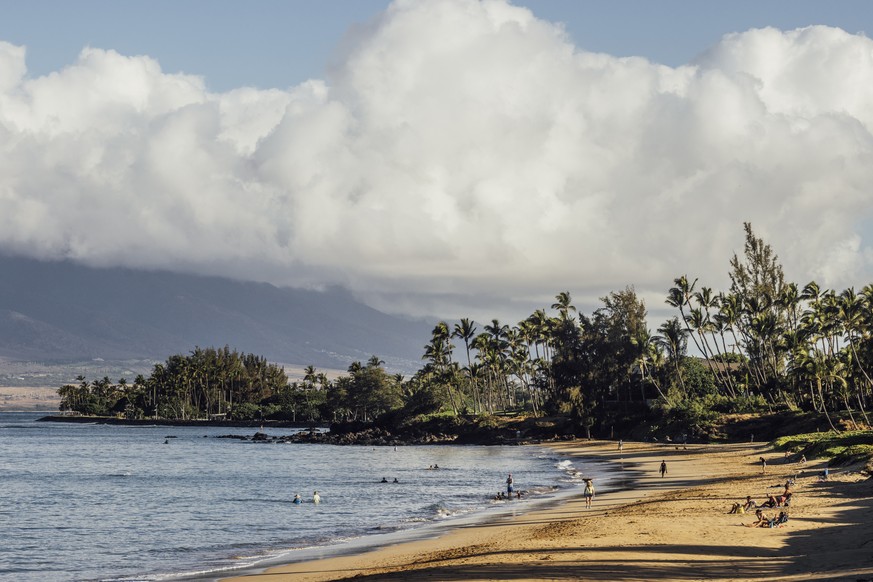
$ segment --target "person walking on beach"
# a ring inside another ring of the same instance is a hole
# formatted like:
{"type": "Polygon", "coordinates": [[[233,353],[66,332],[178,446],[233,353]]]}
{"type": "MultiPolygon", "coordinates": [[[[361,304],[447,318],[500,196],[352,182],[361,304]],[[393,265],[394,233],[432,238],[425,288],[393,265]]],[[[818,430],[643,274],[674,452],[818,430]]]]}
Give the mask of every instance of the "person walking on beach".
{"type": "Polygon", "coordinates": [[[588,478],[584,479],[585,483],[584,495],[586,504],[586,509],[590,509],[595,492],[592,479],[588,478]]]}
{"type": "Polygon", "coordinates": [[[623,440],[620,439],[618,445],[618,449],[620,453],[623,451],[623,440]]]}
{"type": "Polygon", "coordinates": [[[764,457],[760,457],[760,462],[762,469],[762,473],[766,473],[766,460],[764,457]]]}
{"type": "Polygon", "coordinates": [[[665,460],[662,460],[659,471],[662,478],[667,474],[667,466],[665,460]]]}
{"type": "Polygon", "coordinates": [[[514,481],[513,480],[511,472],[506,479],[507,491],[507,495],[511,497],[511,496],[513,492],[513,485],[514,481]]]}

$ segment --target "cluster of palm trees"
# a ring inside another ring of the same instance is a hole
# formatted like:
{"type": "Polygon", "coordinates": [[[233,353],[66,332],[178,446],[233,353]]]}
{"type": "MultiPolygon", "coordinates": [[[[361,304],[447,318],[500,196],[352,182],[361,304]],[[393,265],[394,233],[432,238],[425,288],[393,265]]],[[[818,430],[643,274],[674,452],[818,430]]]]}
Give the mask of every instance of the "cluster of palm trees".
{"type": "Polygon", "coordinates": [[[549,333],[551,321],[541,309],[513,328],[494,318],[479,334],[477,324],[469,318],[463,318],[450,329],[446,322],[441,322],[433,329],[431,342],[426,345],[423,358],[427,363],[415,376],[419,383],[435,383],[444,385],[449,405],[454,413],[467,412],[476,414],[515,409],[521,404],[528,404],[535,413],[543,407],[543,382],[548,380],[546,363],[549,358],[549,333]],[[465,364],[453,361],[456,346],[452,342],[453,338],[463,343],[465,364]]]}
{"type": "Polygon", "coordinates": [[[822,289],[813,281],[800,289],[796,284],[780,282],[772,290],[760,289],[750,292],[735,287],[730,293],[715,293],[708,287],[696,288],[696,283],[683,276],[676,279],[666,302],[680,310],[680,317],[661,327],[663,336],[676,339],[691,338],[697,350],[703,355],[720,390],[730,397],[753,394],[763,396],[769,405],[814,410],[824,414],[833,429],[832,409],[844,412],[853,428],[858,427],[858,419],[869,425],[867,413],[873,394],[873,285],[867,285],[858,293],[851,287],[840,292],[822,289]],[[733,362],[730,368],[723,364],[733,362]]]}
{"type": "MultiPolygon", "coordinates": [[[[566,412],[574,407],[570,400],[581,397],[584,407],[590,411],[597,407],[608,392],[629,381],[635,370],[629,365],[619,372],[623,376],[610,382],[612,386],[599,391],[592,387],[603,381],[596,377],[597,365],[592,364],[593,351],[599,348],[601,359],[616,357],[603,349],[606,340],[597,333],[616,317],[608,304],[589,318],[577,313],[569,292],[565,291],[557,294],[551,308],[555,313],[551,316],[543,309],[539,309],[513,327],[496,320],[482,326],[481,333],[475,321],[465,318],[451,326],[441,321],[433,330],[431,340],[424,348],[425,366],[409,381],[414,387],[436,389],[444,395],[450,409],[454,414],[467,413],[476,414],[526,410],[535,415],[545,413],[566,412]],[[454,360],[462,344],[462,361],[454,360]]],[[[609,297],[628,296],[645,311],[631,288],[609,297]]],[[[637,330],[624,330],[622,339],[632,349],[631,333],[637,330]]]]}
{"type": "Polygon", "coordinates": [[[631,287],[603,298],[604,305],[589,316],[577,312],[567,291],[558,294],[552,307],[554,315],[538,310],[512,328],[494,319],[479,332],[474,321],[463,319],[452,327],[442,321],[434,329],[423,356],[427,363],[414,379],[421,386],[442,387],[451,411],[478,413],[526,409],[535,414],[543,412],[597,416],[609,401],[655,399],[667,407],[713,395],[737,406],[753,406],[762,411],[784,408],[815,411],[823,415],[834,430],[838,428],[832,413],[837,412],[852,429],[870,424],[867,412],[873,396],[873,284],[857,292],[852,287],[839,292],[823,289],[813,281],[802,288],[787,281],[774,253],[746,224],[745,256],[731,258],[730,290],[719,293],[684,276],[676,278],[665,302],[679,311],[677,316],[665,321],[653,335],[645,326],[645,308],[631,287]],[[463,362],[452,361],[456,350],[452,340],[463,342],[463,362]],[[698,355],[688,356],[689,341],[698,355]],[[703,368],[706,374],[693,373],[703,368]]]}
{"type": "Polygon", "coordinates": [[[281,391],[288,383],[287,376],[282,368],[257,355],[237,352],[226,346],[222,348],[196,348],[190,353],[170,356],[165,363],[157,363],[148,378],[139,374],[131,385],[123,377],[115,384],[108,378],[88,382],[82,375],[77,380],[79,384],[62,386],[59,390],[61,409],[94,415],[123,415],[128,418],[201,419],[223,417],[244,403],[257,403],[281,391]]]}

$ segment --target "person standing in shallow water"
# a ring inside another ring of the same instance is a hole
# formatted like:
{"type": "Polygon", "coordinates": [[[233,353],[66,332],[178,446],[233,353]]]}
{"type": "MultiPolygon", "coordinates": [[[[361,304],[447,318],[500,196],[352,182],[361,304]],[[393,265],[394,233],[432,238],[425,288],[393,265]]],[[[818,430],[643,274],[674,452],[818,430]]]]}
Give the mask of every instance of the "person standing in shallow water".
{"type": "Polygon", "coordinates": [[[662,460],[659,471],[662,478],[667,474],[667,466],[665,460],[662,460]]]}
{"type": "Polygon", "coordinates": [[[514,481],[511,472],[508,476],[506,480],[507,490],[507,496],[511,496],[513,492],[513,485],[514,481]]]}

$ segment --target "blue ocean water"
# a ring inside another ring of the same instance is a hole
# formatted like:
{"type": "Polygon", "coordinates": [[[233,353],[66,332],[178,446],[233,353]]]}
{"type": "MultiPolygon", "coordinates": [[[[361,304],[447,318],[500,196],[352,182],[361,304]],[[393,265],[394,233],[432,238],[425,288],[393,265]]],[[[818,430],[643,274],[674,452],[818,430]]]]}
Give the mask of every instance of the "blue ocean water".
{"type": "MultiPolygon", "coordinates": [[[[609,476],[540,447],[423,446],[377,447],[251,443],[213,437],[228,433],[251,434],[254,428],[118,426],[37,422],[34,413],[0,413],[0,580],[31,581],[102,580],[164,580],[195,574],[208,578],[278,561],[293,561],[318,547],[320,554],[342,549],[349,540],[374,540],[386,532],[415,531],[462,517],[487,516],[510,509],[519,511],[552,496],[576,492],[582,474],[598,476],[601,486],[609,486],[609,476]],[[528,491],[527,501],[495,502],[491,499],[504,485],[507,472],[512,472],[516,488],[528,491]],[[318,490],[323,502],[312,504],[313,491],[318,490]],[[290,503],[297,492],[305,503],[290,503]],[[383,477],[400,483],[379,483],[383,477]]],[[[287,434],[291,429],[267,429],[267,434],[287,434]]]]}

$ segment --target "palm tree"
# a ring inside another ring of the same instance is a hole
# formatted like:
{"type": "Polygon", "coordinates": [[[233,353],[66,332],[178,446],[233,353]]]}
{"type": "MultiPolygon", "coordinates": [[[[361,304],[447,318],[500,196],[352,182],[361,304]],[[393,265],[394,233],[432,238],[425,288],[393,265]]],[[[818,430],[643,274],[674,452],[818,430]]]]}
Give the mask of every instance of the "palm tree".
{"type": "Polygon", "coordinates": [[[459,323],[455,324],[452,336],[462,339],[464,342],[467,359],[467,368],[470,384],[473,388],[474,404],[474,413],[478,414],[481,410],[481,404],[478,386],[475,378],[472,372],[472,364],[470,348],[470,343],[474,337],[476,332],[476,327],[474,322],[467,318],[462,318],[459,323]]]}
{"type": "Polygon", "coordinates": [[[666,303],[679,309],[688,334],[692,339],[698,351],[706,357],[706,351],[698,342],[692,331],[688,317],[685,313],[685,306],[691,307],[690,301],[693,295],[697,279],[690,283],[686,275],[682,275],[674,280],[675,287],[671,288],[668,292],[666,303]]]}
{"type": "Polygon", "coordinates": [[[562,291],[556,295],[556,302],[552,304],[551,308],[556,310],[559,312],[561,319],[565,320],[569,319],[569,312],[577,312],[576,308],[572,304],[572,300],[568,291],[562,291]]]}
{"type": "MultiPolygon", "coordinates": [[[[700,339],[700,344],[703,348],[703,355],[711,374],[718,384],[732,396],[734,396],[734,392],[729,380],[726,366],[724,374],[727,378],[723,377],[722,372],[715,364],[713,360],[714,352],[710,347],[707,338],[707,334],[713,334],[715,329],[709,315],[708,308],[705,313],[701,308],[692,308],[686,321],[689,328],[695,331],[700,339]]],[[[709,303],[705,303],[703,298],[700,302],[708,307],[709,303]]]]}
{"type": "Polygon", "coordinates": [[[660,384],[654,372],[661,366],[663,359],[660,349],[655,337],[646,329],[640,333],[637,337],[632,338],[632,342],[640,348],[636,363],[639,368],[641,377],[640,387],[642,395],[642,400],[646,402],[645,387],[645,381],[648,380],[654,385],[661,399],[665,401],[668,405],[672,403],[669,398],[662,390],[660,384]]]}
{"type": "Polygon", "coordinates": [[[668,360],[672,362],[683,394],[687,394],[687,392],[681,370],[681,360],[684,359],[687,346],[687,337],[690,333],[680,325],[677,317],[673,317],[658,328],[660,335],[655,336],[655,341],[665,350],[668,355],[668,360]]]}
{"type": "Polygon", "coordinates": [[[453,382],[446,382],[446,376],[451,366],[451,355],[454,348],[450,341],[451,335],[447,322],[440,322],[433,328],[431,342],[425,346],[425,352],[422,358],[429,360],[436,373],[440,375],[442,381],[446,386],[452,408],[455,415],[459,414],[459,406],[453,386],[453,382]]]}
{"type": "MultiPolygon", "coordinates": [[[[870,308],[865,299],[864,295],[857,295],[851,286],[840,295],[840,317],[843,323],[848,345],[852,355],[851,359],[852,365],[856,364],[866,382],[862,385],[869,390],[873,383],[858,353],[856,345],[866,330],[869,335],[869,330],[866,326],[865,317],[869,316],[870,308]]],[[[859,387],[854,393],[865,421],[869,426],[869,421],[864,406],[862,394],[863,390],[859,387]]]]}

